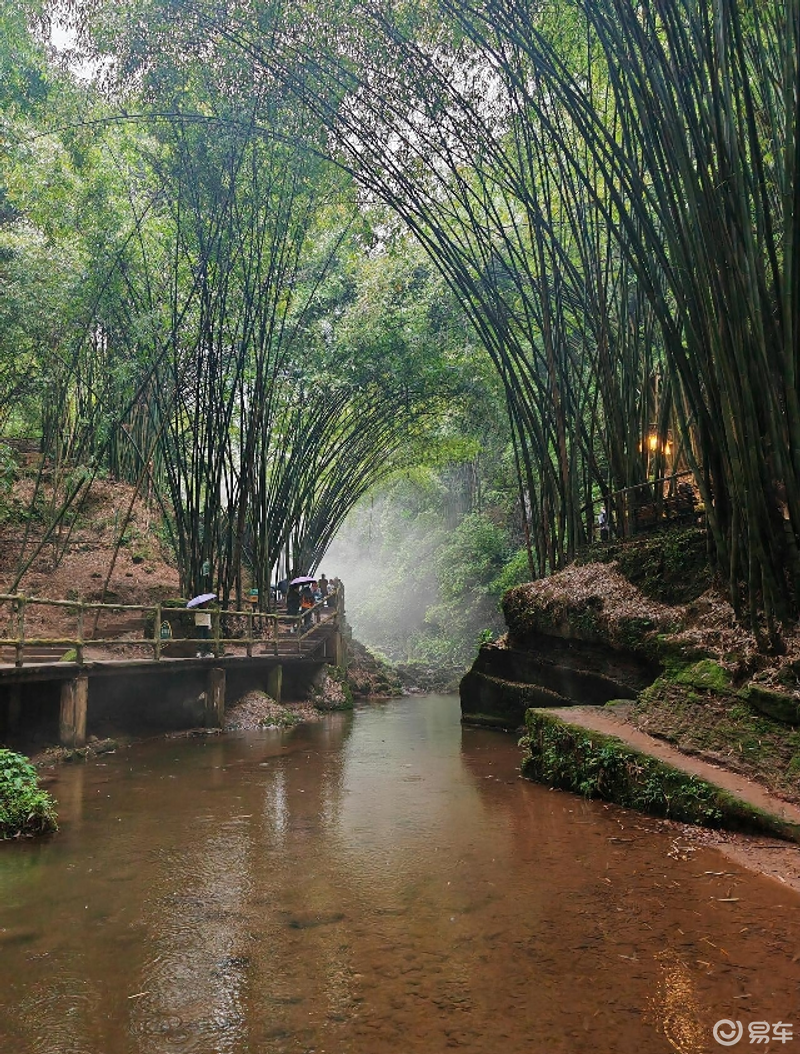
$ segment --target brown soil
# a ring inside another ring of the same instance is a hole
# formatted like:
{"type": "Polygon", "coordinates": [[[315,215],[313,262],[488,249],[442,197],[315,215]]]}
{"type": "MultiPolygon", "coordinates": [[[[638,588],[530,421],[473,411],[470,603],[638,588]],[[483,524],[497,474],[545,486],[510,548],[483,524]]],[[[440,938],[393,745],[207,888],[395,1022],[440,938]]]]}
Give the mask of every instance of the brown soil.
{"type": "Polygon", "coordinates": [[[319,721],[322,715],[312,704],[295,702],[282,704],[261,691],[250,691],[227,710],[225,716],[225,730],[251,730],[270,727],[285,728],[302,722],[319,721]]]}
{"type": "MultiPolygon", "coordinates": [[[[11,521],[4,524],[0,544],[0,590],[20,592],[30,596],[61,600],[69,599],[127,605],[149,605],[161,600],[180,596],[179,576],[160,540],[158,530],[161,520],[159,511],[140,498],[134,499],[131,517],[124,529],[123,545],[117,546],[133,498],[134,488],[124,483],[99,480],[94,482],[88,495],[82,504],[68,538],[66,529],[45,544],[19,582],[15,583],[24,541],[26,558],[43,537],[42,527],[34,527],[26,538],[22,513],[33,501],[34,485],[31,479],[22,479],[14,485],[10,499],[11,521]]],[[[44,637],[57,635],[64,619],[58,608],[33,607],[26,612],[26,632],[44,637]]]]}

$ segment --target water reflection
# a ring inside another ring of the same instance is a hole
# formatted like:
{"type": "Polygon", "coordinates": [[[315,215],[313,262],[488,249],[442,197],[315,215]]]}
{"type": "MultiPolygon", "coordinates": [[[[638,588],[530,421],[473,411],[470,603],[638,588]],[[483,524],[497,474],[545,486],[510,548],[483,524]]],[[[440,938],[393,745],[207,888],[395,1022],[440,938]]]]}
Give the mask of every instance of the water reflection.
{"type": "Polygon", "coordinates": [[[675,1051],[693,1054],[712,1048],[711,1024],[753,1006],[753,1020],[798,1021],[795,895],[751,876],[707,874],[726,870],[715,855],[678,862],[667,855],[671,839],[654,823],[527,783],[517,776],[518,752],[513,737],[460,728],[457,699],[402,700],[292,731],[157,742],[57,775],[64,830],[49,842],[2,848],[0,861],[0,1049],[27,1052],[199,1052],[427,1052],[453,1047],[475,1052],[675,1051]]]}

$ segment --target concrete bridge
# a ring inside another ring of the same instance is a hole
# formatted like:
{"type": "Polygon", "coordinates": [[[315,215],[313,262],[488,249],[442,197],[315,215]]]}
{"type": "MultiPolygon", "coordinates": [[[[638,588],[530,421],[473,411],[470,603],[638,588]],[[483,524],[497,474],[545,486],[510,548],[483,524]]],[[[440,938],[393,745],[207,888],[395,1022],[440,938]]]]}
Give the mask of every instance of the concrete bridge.
{"type": "Polygon", "coordinates": [[[305,697],[327,664],[345,667],[343,593],[342,589],[306,613],[296,617],[277,612],[213,610],[211,638],[201,641],[194,636],[193,613],[183,606],[94,604],[0,593],[0,737],[10,745],[31,738],[70,747],[84,747],[89,736],[103,737],[121,729],[154,734],[200,726],[222,728],[226,699],[237,699],[248,690],[261,689],[280,702],[282,696],[305,697]],[[60,634],[46,630],[56,621],[60,634]]]}

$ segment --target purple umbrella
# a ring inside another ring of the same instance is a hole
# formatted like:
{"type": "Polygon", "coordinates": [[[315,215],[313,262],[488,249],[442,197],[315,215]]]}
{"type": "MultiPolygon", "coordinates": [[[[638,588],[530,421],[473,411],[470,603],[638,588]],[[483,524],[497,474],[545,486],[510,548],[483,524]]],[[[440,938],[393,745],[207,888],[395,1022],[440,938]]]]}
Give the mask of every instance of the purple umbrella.
{"type": "Polygon", "coordinates": [[[200,595],[196,596],[189,600],[186,606],[188,608],[192,608],[197,607],[213,599],[217,599],[217,594],[213,593],[205,593],[200,595]]]}
{"type": "Polygon", "coordinates": [[[290,583],[290,585],[307,584],[317,580],[312,576],[301,576],[293,579],[290,583]]]}

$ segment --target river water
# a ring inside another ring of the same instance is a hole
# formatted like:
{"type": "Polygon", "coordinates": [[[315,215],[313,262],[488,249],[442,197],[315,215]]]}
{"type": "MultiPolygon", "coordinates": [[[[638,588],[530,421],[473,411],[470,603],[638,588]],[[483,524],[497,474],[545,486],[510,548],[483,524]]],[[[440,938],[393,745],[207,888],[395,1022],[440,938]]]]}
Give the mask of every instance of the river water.
{"type": "Polygon", "coordinates": [[[740,1022],[744,1037],[732,1050],[800,1050],[800,897],[772,881],[739,871],[713,850],[687,851],[677,829],[519,779],[515,737],[460,727],[457,698],[428,697],[393,701],[296,729],[153,741],[59,772],[51,789],[60,802],[62,831],[47,841],[0,845],[0,1053],[5,1054],[323,1054],[436,1054],[450,1049],[478,1054],[637,1054],[722,1051],[711,1032],[718,1019],[740,1022]],[[750,1044],[766,1027],[771,1042],[750,1044]]]}

